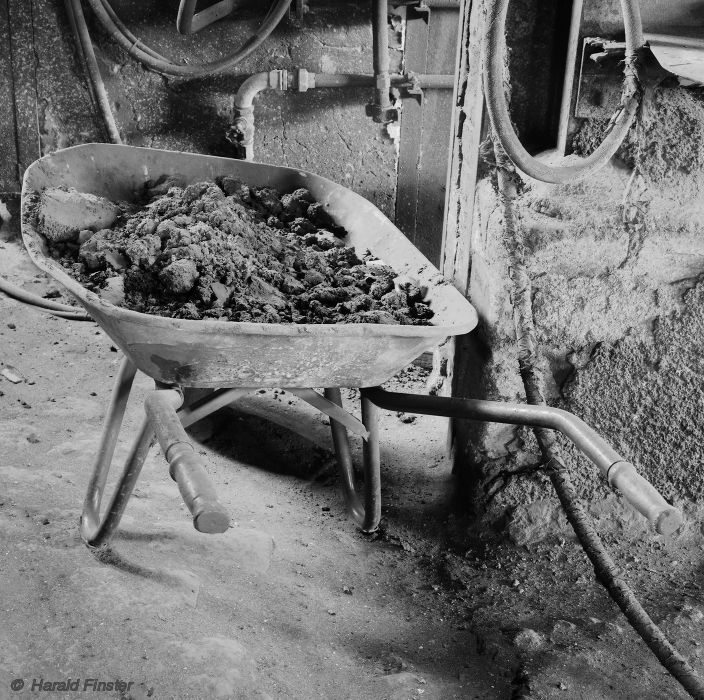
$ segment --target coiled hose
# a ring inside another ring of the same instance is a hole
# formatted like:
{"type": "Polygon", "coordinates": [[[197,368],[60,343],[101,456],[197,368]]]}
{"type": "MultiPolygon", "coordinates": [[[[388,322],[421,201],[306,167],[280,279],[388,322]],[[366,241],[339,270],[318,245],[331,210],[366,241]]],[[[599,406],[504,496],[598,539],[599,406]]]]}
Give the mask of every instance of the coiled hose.
{"type": "Polygon", "coordinates": [[[197,78],[207,76],[224,71],[238,63],[253,52],[266,40],[288,12],[292,0],[276,0],[258,30],[235,52],[219,60],[201,64],[178,64],[162,56],[139,41],[116,16],[108,0],[87,0],[98,20],[111,37],[130,55],[147,68],[166,75],[189,78],[197,78]]]}
{"type": "Polygon", "coordinates": [[[487,20],[487,30],[483,49],[483,82],[488,112],[493,130],[514,165],[531,178],[554,184],[565,184],[579,180],[599,170],[611,159],[623,142],[633,122],[639,107],[642,92],[637,74],[638,53],[645,44],[638,0],[620,0],[625,29],[626,49],[624,82],[620,105],[610,122],[605,138],[597,149],[578,163],[561,166],[550,166],[531,156],[521,143],[512,124],[505,93],[504,71],[506,58],[505,33],[506,17],[510,0],[493,0],[490,4],[487,20]]]}

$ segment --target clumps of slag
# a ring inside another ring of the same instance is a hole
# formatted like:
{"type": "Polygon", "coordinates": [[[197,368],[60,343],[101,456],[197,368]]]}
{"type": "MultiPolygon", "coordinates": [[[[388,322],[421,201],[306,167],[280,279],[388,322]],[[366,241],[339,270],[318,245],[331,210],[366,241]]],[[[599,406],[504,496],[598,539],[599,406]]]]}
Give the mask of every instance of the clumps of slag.
{"type": "MultiPolygon", "coordinates": [[[[183,187],[165,181],[147,193],[144,206],[122,205],[122,212],[109,228],[80,228],[48,241],[50,251],[76,279],[111,302],[136,311],[183,319],[209,319],[271,323],[323,323],[428,324],[434,313],[424,300],[427,290],[409,278],[400,279],[392,268],[368,253],[360,257],[346,242],[347,234],[305,188],[282,194],[270,188],[253,188],[230,176],[214,181],[199,182],[183,187]]],[[[41,216],[43,192],[39,200],[39,226],[47,218],[41,216]]],[[[106,208],[113,210],[115,205],[103,199],[106,208]]],[[[70,191],[72,197],[82,197],[82,193],[70,191]]],[[[91,195],[92,210],[96,208],[95,197],[91,195]]]]}

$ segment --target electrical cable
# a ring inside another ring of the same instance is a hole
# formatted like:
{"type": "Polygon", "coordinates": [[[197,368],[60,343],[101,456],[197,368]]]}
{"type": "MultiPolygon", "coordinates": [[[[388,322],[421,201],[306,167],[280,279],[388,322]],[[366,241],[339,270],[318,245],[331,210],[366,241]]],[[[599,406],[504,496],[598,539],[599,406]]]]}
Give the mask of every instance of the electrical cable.
{"type": "Polygon", "coordinates": [[[73,32],[84,59],[93,95],[101,115],[104,126],[110,141],[116,144],[123,144],[110,103],[109,98],[99,67],[80,0],[65,0],[66,9],[73,32]]]}
{"type": "MultiPolygon", "coordinates": [[[[65,7],[70,25],[74,35],[78,49],[86,65],[93,96],[100,112],[106,132],[113,143],[123,143],[111,108],[106,88],[102,79],[80,0],[65,0],[65,7]]],[[[91,317],[79,308],[51,301],[27,291],[0,277],[0,292],[25,304],[48,312],[55,316],[69,320],[84,321],[93,321],[91,317]]]]}
{"type": "Polygon", "coordinates": [[[624,22],[626,47],[623,90],[619,107],[609,123],[605,138],[596,150],[576,164],[557,166],[548,165],[530,155],[520,141],[513,126],[505,93],[504,69],[506,56],[505,37],[506,16],[510,0],[494,0],[490,7],[486,24],[487,30],[483,48],[483,80],[488,112],[493,130],[514,165],[527,175],[535,179],[556,184],[566,184],[583,178],[595,172],[607,164],[622,144],[637,114],[642,90],[637,75],[638,54],[645,44],[638,0],[621,0],[621,8],[624,22]]]}
{"type": "Polygon", "coordinates": [[[122,21],[117,15],[111,6],[108,0],[101,0],[106,12],[121,32],[136,45],[141,45],[143,51],[151,55],[155,58],[161,60],[167,61],[169,60],[150,47],[141,42],[122,21]]]}
{"type": "MultiPolygon", "coordinates": [[[[544,459],[549,476],[568,519],[585,553],[593,565],[597,581],[602,584],[629,622],[660,662],[695,700],[704,700],[704,684],[694,669],[669,641],[659,627],[654,623],[622,576],[620,571],[606,549],[578,498],[569,473],[559,453],[559,449],[552,432],[537,427],[534,432],[544,459]]],[[[535,405],[546,405],[541,392],[542,377],[538,361],[538,343],[536,337],[533,316],[531,281],[526,269],[524,246],[519,222],[513,204],[517,194],[517,175],[498,139],[494,135],[494,151],[498,184],[498,193],[503,213],[504,240],[509,253],[515,330],[519,353],[519,368],[528,403],[535,405]]]]}
{"type": "Polygon", "coordinates": [[[52,301],[29,292],[1,277],[0,278],[0,292],[10,297],[27,305],[34,306],[50,313],[54,315],[72,320],[85,321],[92,321],[93,319],[82,311],[80,308],[52,301]]]}
{"type": "Polygon", "coordinates": [[[111,37],[117,43],[131,56],[150,69],[163,74],[179,77],[194,78],[203,77],[226,70],[238,63],[254,51],[266,40],[288,12],[292,0],[277,0],[268,13],[259,29],[235,52],[219,60],[201,64],[178,64],[158,55],[157,53],[145,46],[129,32],[121,22],[115,20],[116,16],[108,0],[87,0],[98,20],[111,37]]]}

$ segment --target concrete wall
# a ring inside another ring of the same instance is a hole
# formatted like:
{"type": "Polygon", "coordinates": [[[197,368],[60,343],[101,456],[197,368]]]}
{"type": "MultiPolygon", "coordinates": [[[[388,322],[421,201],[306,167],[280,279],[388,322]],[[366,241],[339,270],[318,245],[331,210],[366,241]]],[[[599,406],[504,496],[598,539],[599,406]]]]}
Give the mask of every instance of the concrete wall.
{"type": "MultiPolygon", "coordinates": [[[[201,80],[168,79],[148,71],[126,56],[91,20],[91,27],[101,68],[122,133],[129,144],[225,155],[232,154],[224,135],[233,117],[232,96],[247,75],[264,69],[304,67],[312,71],[372,73],[370,3],[342,2],[315,2],[303,19],[284,20],[264,46],[226,74],[201,80]]],[[[71,145],[105,138],[94,109],[61,2],[50,0],[12,0],[0,9],[0,146],[0,192],[18,189],[18,172],[40,154],[71,145]]],[[[265,93],[256,102],[255,159],[309,169],[343,183],[377,204],[386,214],[394,215],[396,147],[386,130],[365,117],[364,106],[370,97],[370,90],[321,90],[300,94],[265,93]]],[[[138,38],[175,60],[212,60],[232,50],[262,21],[261,3],[250,3],[252,9],[224,20],[192,37],[178,36],[175,27],[177,2],[118,0],[112,4],[138,38]]]]}
{"type": "MultiPolygon", "coordinates": [[[[611,167],[578,185],[562,187],[528,182],[518,202],[526,239],[529,270],[533,283],[533,304],[546,378],[545,392],[552,404],[569,409],[593,425],[670,499],[684,504],[691,514],[685,534],[698,533],[696,510],[704,490],[704,420],[704,361],[701,350],[704,339],[704,238],[701,225],[704,203],[704,92],[669,84],[647,94],[637,128],[611,167]]],[[[463,362],[465,372],[458,383],[474,395],[507,400],[525,400],[516,357],[506,249],[502,242],[502,220],[491,178],[485,177],[477,183],[471,243],[470,297],[480,312],[482,324],[468,349],[474,362],[463,362]]],[[[503,426],[467,427],[462,445],[466,474],[472,478],[475,500],[488,520],[507,529],[515,541],[528,543],[566,526],[546,477],[534,469],[540,462],[532,435],[526,430],[503,426]]],[[[607,490],[595,468],[565,443],[566,455],[581,492],[604,528],[616,527],[616,515],[637,533],[644,523],[607,490]]],[[[584,33],[606,35],[618,21],[617,2],[586,3],[584,33]]],[[[603,122],[584,122],[576,139],[578,149],[588,152],[601,137],[603,122]]],[[[531,81],[531,72],[514,72],[513,81],[531,81]]]]}

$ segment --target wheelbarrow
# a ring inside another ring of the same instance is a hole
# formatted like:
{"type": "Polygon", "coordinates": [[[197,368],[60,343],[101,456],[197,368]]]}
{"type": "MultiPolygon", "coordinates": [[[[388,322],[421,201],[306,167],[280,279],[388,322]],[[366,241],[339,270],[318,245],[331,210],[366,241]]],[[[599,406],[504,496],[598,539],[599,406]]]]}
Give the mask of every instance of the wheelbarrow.
{"type": "Polygon", "coordinates": [[[366,534],[377,530],[381,515],[381,493],[378,408],[555,429],[563,433],[595,463],[605,477],[662,535],[674,532],[683,518],[635,469],[583,421],[568,412],[549,407],[387,392],[378,387],[422,354],[450,337],[470,332],[479,320],[473,307],[372,203],[350,190],[323,177],[297,169],[194,154],[107,144],[89,144],[58,151],[33,163],[25,172],[22,195],[22,235],[32,261],[69,291],[125,354],[116,379],[80,521],[81,536],[90,547],[104,545],[116,530],[155,436],[199,532],[220,534],[229,528],[230,517],[219,501],[201,460],[184,428],[251,391],[278,386],[298,396],[328,416],[348,511],[366,534]],[[428,289],[428,302],[435,313],[430,326],[377,324],[272,324],[174,319],[140,313],[115,306],[82,286],[53,261],[30,208],[31,195],[49,187],[71,187],[116,201],[136,201],[149,185],[175,175],[185,184],[229,175],[256,187],[268,186],[284,192],[304,187],[349,234],[347,243],[362,253],[368,250],[403,275],[412,276],[428,289]],[[155,380],[155,390],[145,398],[145,415],[106,510],[101,516],[101,503],[131,388],[137,369],[155,380]],[[358,485],[349,442],[349,431],[363,438],[363,483],[358,485]],[[361,421],[342,408],[340,388],[360,388],[361,421]],[[211,389],[210,394],[184,405],[185,389],[211,389]]]}

